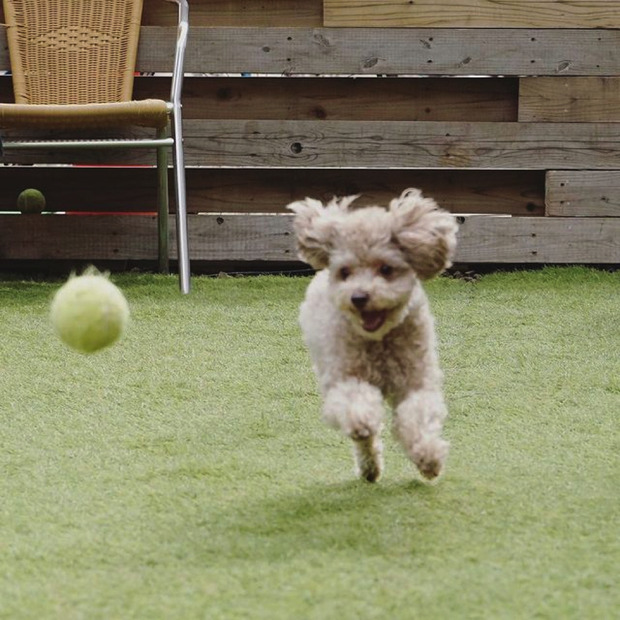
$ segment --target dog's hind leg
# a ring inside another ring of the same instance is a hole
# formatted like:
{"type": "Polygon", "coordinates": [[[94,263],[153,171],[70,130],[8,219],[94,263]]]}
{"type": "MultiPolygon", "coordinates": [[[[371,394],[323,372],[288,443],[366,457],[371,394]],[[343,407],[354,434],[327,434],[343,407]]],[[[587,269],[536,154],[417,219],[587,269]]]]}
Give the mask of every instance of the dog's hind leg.
{"type": "Polygon", "coordinates": [[[377,435],[372,435],[365,439],[354,440],[353,447],[357,475],[369,482],[375,482],[380,478],[383,468],[383,448],[381,438],[377,435]]]}
{"type": "Polygon", "coordinates": [[[323,418],[327,424],[341,431],[353,440],[354,453],[358,474],[363,478],[371,482],[378,480],[383,469],[382,444],[379,436],[382,427],[384,411],[383,398],[379,389],[364,381],[353,378],[349,378],[332,386],[326,391],[323,408],[323,418]]]}
{"type": "Polygon", "coordinates": [[[442,425],[447,413],[442,395],[439,391],[431,390],[412,391],[397,405],[394,423],[395,435],[411,459],[425,478],[430,479],[436,478],[442,471],[449,449],[449,443],[441,438],[442,425]]]}

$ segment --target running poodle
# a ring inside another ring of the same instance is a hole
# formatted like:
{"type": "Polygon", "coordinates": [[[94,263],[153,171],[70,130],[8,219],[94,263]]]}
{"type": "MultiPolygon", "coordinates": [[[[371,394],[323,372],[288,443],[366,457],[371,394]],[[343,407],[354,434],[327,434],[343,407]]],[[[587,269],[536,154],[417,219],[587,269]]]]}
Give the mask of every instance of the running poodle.
{"type": "Polygon", "coordinates": [[[407,454],[425,478],[432,479],[440,474],[450,446],[441,436],[442,425],[447,413],[442,392],[442,373],[439,367],[433,320],[421,281],[433,277],[448,267],[455,250],[457,226],[454,217],[416,189],[407,189],[387,207],[350,208],[357,196],[335,199],[325,206],[320,201],[308,198],[288,205],[295,214],[294,223],[300,258],[319,271],[310,284],[300,311],[300,322],[305,342],[308,347],[323,398],[323,419],[352,439],[358,475],[370,482],[378,481],[383,469],[381,434],[385,400],[394,410],[394,432],[407,454]]]}

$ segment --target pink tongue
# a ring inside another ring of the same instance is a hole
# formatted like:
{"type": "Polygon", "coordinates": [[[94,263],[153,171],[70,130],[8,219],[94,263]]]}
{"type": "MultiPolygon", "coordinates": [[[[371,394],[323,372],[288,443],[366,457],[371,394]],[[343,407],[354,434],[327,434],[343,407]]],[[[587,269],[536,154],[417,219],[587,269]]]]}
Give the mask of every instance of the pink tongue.
{"type": "Polygon", "coordinates": [[[362,312],[363,328],[369,332],[373,332],[379,329],[383,324],[385,320],[386,316],[386,311],[372,311],[362,312]]]}

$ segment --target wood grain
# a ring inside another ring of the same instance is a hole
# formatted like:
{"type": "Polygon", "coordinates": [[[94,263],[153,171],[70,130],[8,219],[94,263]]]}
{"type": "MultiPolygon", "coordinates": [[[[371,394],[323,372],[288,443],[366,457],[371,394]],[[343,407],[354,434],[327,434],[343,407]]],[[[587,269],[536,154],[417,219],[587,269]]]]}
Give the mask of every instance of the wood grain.
{"type": "Polygon", "coordinates": [[[92,260],[157,260],[157,225],[155,216],[104,216],[16,215],[3,215],[0,230],[0,259],[65,260],[79,259],[92,260]]]}
{"type": "Polygon", "coordinates": [[[438,168],[532,169],[582,169],[588,167],[606,169],[620,169],[620,126],[615,124],[579,123],[457,123],[368,121],[362,124],[348,121],[311,122],[307,121],[187,121],[187,164],[235,167],[438,168]]]}
{"type": "Polygon", "coordinates": [[[572,219],[568,218],[506,218],[490,216],[474,216],[465,219],[460,228],[456,260],[466,263],[472,262],[513,263],[564,263],[617,264],[620,260],[620,219],[614,218],[589,219],[585,218],[572,219]]]}
{"type": "MultiPolygon", "coordinates": [[[[620,30],[474,29],[325,28],[321,29],[253,28],[194,28],[191,33],[188,54],[188,71],[219,72],[242,72],[284,75],[300,74],[371,75],[496,75],[511,76],[534,75],[616,75],[620,62],[620,30]]],[[[148,54],[145,39],[141,64],[156,63],[160,52],[149,45],[148,54]]]]}
{"type": "Polygon", "coordinates": [[[574,77],[572,78],[525,78],[520,81],[519,106],[519,120],[525,122],[620,122],[620,77],[574,77]]]}
{"type": "Polygon", "coordinates": [[[620,217],[620,170],[607,171],[586,170],[582,171],[551,171],[547,172],[546,189],[546,212],[548,216],[597,217],[620,217]]]}
{"type": "MultiPolygon", "coordinates": [[[[489,29],[307,28],[217,28],[191,27],[185,69],[187,73],[254,73],[278,75],[322,74],[350,76],[354,74],[367,75],[544,76],[618,76],[620,63],[620,30],[489,29]]],[[[138,70],[147,72],[170,71],[173,60],[176,29],[170,27],[146,26],[142,28],[137,66],[138,70]]],[[[0,28],[0,71],[8,69],[9,63],[4,29],[0,28]]]]}
{"type": "Polygon", "coordinates": [[[324,25],[331,27],[466,27],[477,28],[512,27],[529,28],[533,27],[548,28],[620,28],[620,2],[616,0],[462,0],[456,4],[453,0],[418,0],[407,2],[396,0],[324,0],[324,25]]]}
{"type": "MultiPolygon", "coordinates": [[[[620,218],[516,218],[496,216],[472,216],[461,221],[456,261],[466,263],[579,263],[612,264],[620,262],[620,218]]],[[[21,260],[27,259],[102,260],[154,260],[156,239],[154,218],[141,216],[21,216],[4,216],[0,232],[0,259],[21,260]]],[[[192,215],[189,221],[190,251],[193,261],[297,261],[291,215],[192,215]]],[[[176,251],[172,236],[171,258],[176,251]]]]}

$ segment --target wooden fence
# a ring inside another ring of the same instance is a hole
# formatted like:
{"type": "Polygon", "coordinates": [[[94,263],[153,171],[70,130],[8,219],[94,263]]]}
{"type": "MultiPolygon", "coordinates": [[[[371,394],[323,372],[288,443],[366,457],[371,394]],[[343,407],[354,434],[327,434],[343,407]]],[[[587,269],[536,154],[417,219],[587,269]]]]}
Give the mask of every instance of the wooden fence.
{"type": "MultiPolygon", "coordinates": [[[[620,0],[464,0],[458,3],[439,0],[190,0],[190,34],[183,101],[187,166],[190,251],[194,264],[227,261],[287,262],[296,260],[290,217],[283,214],[286,203],[307,195],[319,198],[362,192],[364,203],[384,203],[410,185],[420,188],[462,219],[457,261],[465,263],[620,263],[620,37],[620,0]]],[[[0,221],[0,260],[155,261],[157,239],[154,216],[155,174],[149,153],[69,157],[74,166],[56,166],[62,161],[49,154],[47,167],[31,167],[24,153],[0,169],[0,211],[14,211],[18,193],[28,186],[44,191],[50,211],[69,212],[72,216],[4,215],[0,221]]],[[[160,0],[146,0],[138,66],[145,73],[169,72],[174,49],[176,5],[160,0]]],[[[162,96],[170,86],[166,77],[147,75],[136,79],[136,96],[162,96]]],[[[10,77],[0,77],[0,101],[12,101],[10,77]]],[[[0,71],[9,69],[4,33],[0,27],[0,71]]]]}

